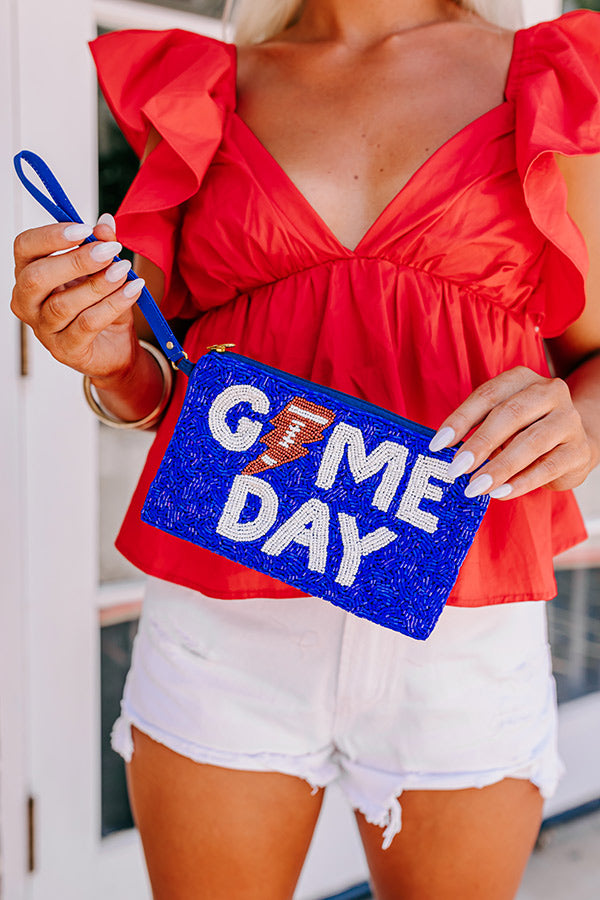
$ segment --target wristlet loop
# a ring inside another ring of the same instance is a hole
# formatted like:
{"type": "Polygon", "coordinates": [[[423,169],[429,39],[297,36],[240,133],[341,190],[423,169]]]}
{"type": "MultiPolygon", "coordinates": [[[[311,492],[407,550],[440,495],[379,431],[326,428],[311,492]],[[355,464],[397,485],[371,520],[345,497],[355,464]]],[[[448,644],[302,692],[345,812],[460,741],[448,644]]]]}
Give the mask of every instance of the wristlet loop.
{"type": "MultiPolygon", "coordinates": [[[[24,150],[14,156],[13,160],[17,176],[28,191],[58,222],[76,222],[83,225],[83,221],[71,203],[59,182],[43,159],[32,151],[24,150]],[[48,196],[32,183],[23,170],[23,161],[33,169],[48,192],[48,196]]],[[[144,287],[138,299],[137,304],[155,335],[164,354],[173,366],[189,376],[194,367],[173,332],[148,289],[144,287]]],[[[134,281],[138,276],[131,268],[127,275],[127,281],[134,281]]],[[[81,242],[86,243],[97,241],[96,237],[92,235],[81,242]]],[[[114,260],[119,261],[118,255],[114,260]]]]}

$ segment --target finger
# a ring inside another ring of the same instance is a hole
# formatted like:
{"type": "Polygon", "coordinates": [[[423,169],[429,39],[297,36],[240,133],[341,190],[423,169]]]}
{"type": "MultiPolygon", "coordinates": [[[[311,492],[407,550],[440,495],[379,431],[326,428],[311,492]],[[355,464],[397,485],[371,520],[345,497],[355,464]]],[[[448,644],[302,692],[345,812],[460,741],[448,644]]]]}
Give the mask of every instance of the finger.
{"type": "Polygon", "coordinates": [[[123,285],[131,268],[131,263],[127,260],[122,260],[110,264],[107,268],[96,274],[88,277],[81,283],[50,295],[42,305],[37,325],[37,331],[41,334],[56,334],[68,327],[71,323],[82,311],[91,306],[113,293],[123,285]]]}
{"type": "Polygon", "coordinates": [[[128,309],[136,302],[145,283],[143,279],[139,278],[129,282],[120,289],[94,305],[83,310],[73,321],[69,327],[61,335],[71,341],[80,343],[87,338],[93,340],[99,333],[112,324],[128,309]]]}
{"type": "Polygon", "coordinates": [[[494,407],[508,399],[512,395],[534,383],[543,381],[544,377],[523,366],[519,366],[502,373],[478,386],[463,403],[458,406],[451,415],[444,420],[430,444],[430,450],[434,452],[450,446],[463,439],[468,432],[483,420],[494,407]]]}
{"type": "Polygon", "coordinates": [[[516,498],[544,486],[559,490],[575,487],[583,481],[588,470],[583,460],[583,454],[571,444],[561,444],[513,477],[508,484],[499,486],[499,493],[494,499],[507,500],[516,498]]]}
{"type": "Polygon", "coordinates": [[[28,324],[35,325],[39,316],[41,306],[52,292],[59,287],[80,277],[93,274],[107,267],[115,256],[123,249],[119,242],[94,242],[74,249],[70,252],[35,260],[23,269],[16,283],[11,306],[14,313],[28,324]]]}
{"type": "Polygon", "coordinates": [[[578,415],[574,409],[572,416],[562,410],[555,409],[541,420],[520,432],[497,454],[476,473],[465,490],[466,496],[473,497],[491,491],[509,482],[513,485],[515,476],[528,468],[555,448],[563,444],[572,447],[584,447],[583,432],[578,430],[577,423],[578,415]]]}
{"type": "MultiPolygon", "coordinates": [[[[455,477],[476,469],[512,438],[534,423],[546,417],[555,409],[566,410],[567,405],[572,409],[569,389],[565,382],[559,379],[548,378],[534,383],[512,395],[492,409],[476,429],[465,441],[451,464],[449,475],[455,477]]],[[[538,432],[527,432],[531,436],[538,432]]]]}
{"type": "Polygon", "coordinates": [[[86,237],[92,234],[92,227],[86,224],[82,225],[75,223],[58,223],[27,230],[16,236],[14,243],[15,274],[16,278],[24,268],[35,260],[44,258],[53,253],[63,250],[67,250],[82,242],[86,237]]]}
{"type": "Polygon", "coordinates": [[[116,225],[114,217],[109,213],[103,213],[99,217],[94,229],[94,236],[101,240],[111,241],[116,239],[116,225]]]}

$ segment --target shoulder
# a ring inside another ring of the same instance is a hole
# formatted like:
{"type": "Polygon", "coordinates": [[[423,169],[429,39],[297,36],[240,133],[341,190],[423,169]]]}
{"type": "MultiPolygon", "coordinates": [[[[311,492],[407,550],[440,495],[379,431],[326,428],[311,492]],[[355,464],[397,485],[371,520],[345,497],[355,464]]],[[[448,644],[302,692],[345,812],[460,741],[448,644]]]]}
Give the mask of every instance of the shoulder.
{"type": "Polygon", "coordinates": [[[457,68],[468,68],[473,79],[488,80],[492,83],[506,84],[507,77],[513,56],[515,41],[515,31],[494,25],[479,17],[472,21],[461,21],[458,26],[448,30],[448,39],[445,43],[445,52],[448,56],[449,63],[457,68]]]}
{"type": "Polygon", "coordinates": [[[89,44],[97,70],[100,87],[119,125],[138,156],[142,156],[148,139],[149,123],[162,133],[179,134],[188,131],[194,121],[214,130],[216,120],[235,105],[235,48],[231,45],[207,36],[180,29],[158,31],[133,29],[110,32],[97,38],[89,44]]]}
{"type": "Polygon", "coordinates": [[[553,20],[542,22],[517,32],[515,39],[515,63],[511,91],[517,105],[517,128],[522,132],[532,132],[540,142],[565,155],[597,152],[600,141],[600,13],[589,10],[574,10],[553,20]]]}
{"type": "Polygon", "coordinates": [[[162,86],[191,70],[200,71],[209,81],[225,73],[232,73],[235,66],[235,46],[205,35],[181,29],[153,30],[126,29],[107,33],[88,43],[99,74],[107,81],[117,78],[121,80],[127,79],[132,86],[143,89],[144,84],[148,84],[150,90],[162,86]]]}
{"type": "Polygon", "coordinates": [[[520,29],[517,33],[517,42],[524,74],[534,74],[541,69],[552,68],[576,71],[582,67],[588,68],[600,78],[600,13],[585,9],[571,10],[555,19],[540,22],[528,28],[520,29]]]}

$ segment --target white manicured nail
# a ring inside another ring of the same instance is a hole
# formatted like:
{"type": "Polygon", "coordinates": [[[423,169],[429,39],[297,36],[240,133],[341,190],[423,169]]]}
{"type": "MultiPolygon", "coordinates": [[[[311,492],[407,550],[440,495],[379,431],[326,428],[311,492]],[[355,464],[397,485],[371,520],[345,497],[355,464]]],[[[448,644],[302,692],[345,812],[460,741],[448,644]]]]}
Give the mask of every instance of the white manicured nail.
{"type": "Polygon", "coordinates": [[[489,492],[490,497],[496,499],[500,499],[505,497],[512,493],[513,489],[512,485],[508,483],[501,485],[489,492]]]}
{"type": "Polygon", "coordinates": [[[121,260],[121,261],[114,263],[106,269],[104,274],[107,281],[112,282],[117,282],[127,275],[132,265],[130,261],[126,260],[121,260]]]}
{"type": "Polygon", "coordinates": [[[114,217],[109,213],[102,213],[99,217],[96,224],[106,224],[116,233],[116,223],[114,217]]]}
{"type": "Polygon", "coordinates": [[[429,449],[432,452],[437,452],[449,446],[455,438],[455,430],[449,426],[445,426],[436,433],[430,442],[429,449]]]}
{"type": "Polygon", "coordinates": [[[478,476],[471,482],[467,486],[464,492],[466,497],[471,498],[479,496],[487,491],[493,482],[493,478],[487,474],[483,474],[478,476]]]}
{"type": "Polygon", "coordinates": [[[104,242],[100,241],[95,243],[91,250],[91,256],[96,261],[106,261],[116,256],[122,249],[122,244],[115,241],[104,242]]]}
{"type": "Polygon", "coordinates": [[[80,241],[88,237],[93,233],[93,229],[86,224],[73,223],[75,224],[68,225],[63,231],[64,238],[69,241],[80,241]]]}
{"type": "Polygon", "coordinates": [[[474,454],[470,451],[460,451],[455,456],[448,469],[448,473],[449,478],[454,479],[464,474],[473,464],[475,460],[474,454]]]}
{"type": "Polygon", "coordinates": [[[126,284],[123,289],[123,292],[126,297],[131,298],[137,295],[143,288],[145,284],[145,280],[141,278],[136,279],[131,281],[126,284]]]}

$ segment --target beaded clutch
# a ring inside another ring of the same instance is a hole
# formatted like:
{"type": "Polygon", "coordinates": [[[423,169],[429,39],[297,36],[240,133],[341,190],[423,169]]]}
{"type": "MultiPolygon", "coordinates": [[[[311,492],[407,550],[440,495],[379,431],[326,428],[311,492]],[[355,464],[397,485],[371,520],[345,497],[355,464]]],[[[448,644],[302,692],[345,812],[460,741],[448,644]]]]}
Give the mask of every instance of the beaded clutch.
{"type": "MultiPolygon", "coordinates": [[[[308,594],[323,598],[353,614],[420,640],[427,639],[439,618],[488,505],[488,495],[467,499],[463,493],[470,476],[451,479],[447,471],[457,448],[431,453],[428,446],[435,432],[374,405],[229,352],[227,344],[213,347],[194,364],[190,361],[145,287],[138,303],[171,364],[189,377],[184,403],[169,444],[143,505],[142,520],[164,531],[267,574],[308,594]]],[[[16,171],[26,188],[60,221],[82,221],[45,163],[29,150],[15,156],[16,171]],[[21,159],[33,166],[56,203],[52,202],[27,180],[22,170],[21,159]]]]}
{"type": "Polygon", "coordinates": [[[463,493],[469,476],[452,480],[447,474],[455,449],[431,453],[427,447],[435,432],[368,403],[229,352],[224,346],[214,348],[200,358],[191,373],[182,410],[164,457],[144,503],[141,517],[145,522],[285,582],[309,594],[323,598],[352,613],[415,638],[425,639],[431,632],[443,608],[490,500],[486,495],[468,500],[463,493]]]}

